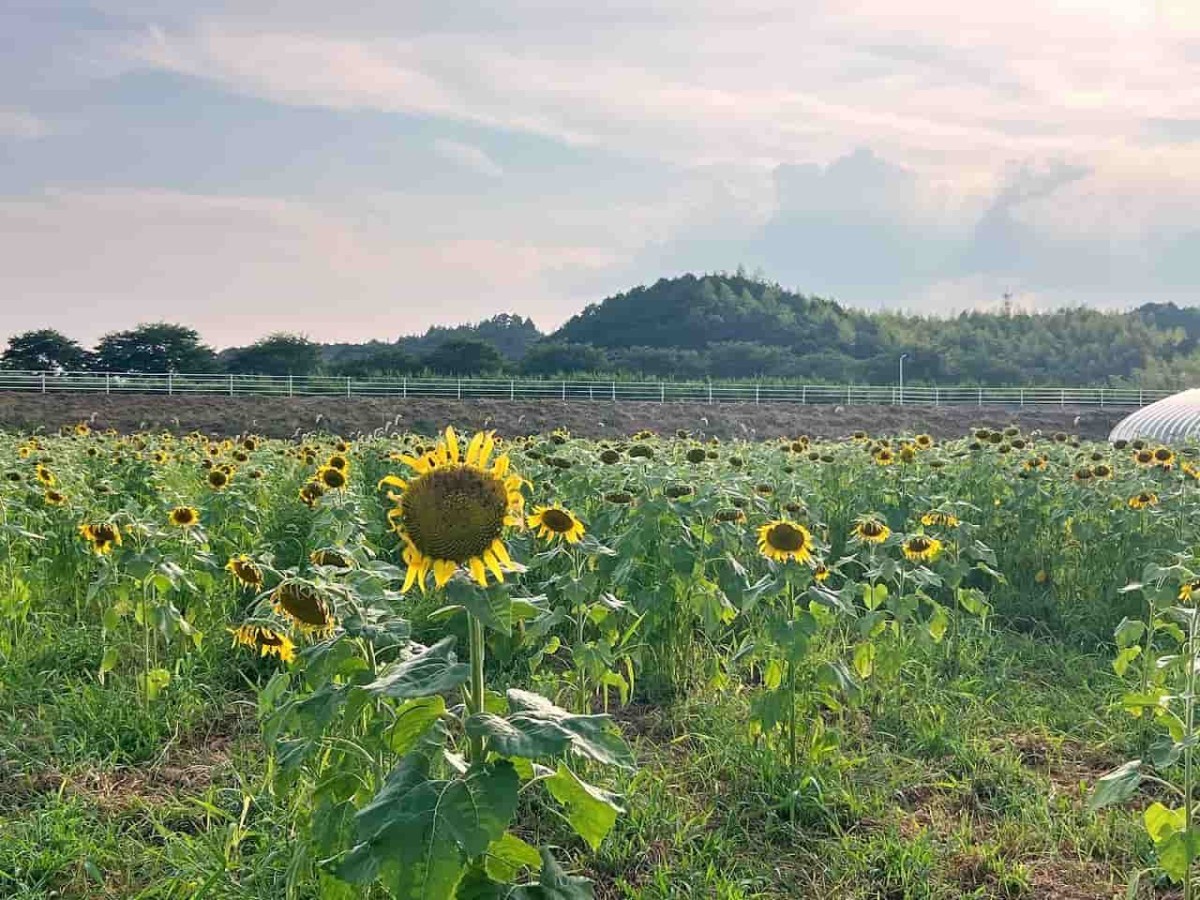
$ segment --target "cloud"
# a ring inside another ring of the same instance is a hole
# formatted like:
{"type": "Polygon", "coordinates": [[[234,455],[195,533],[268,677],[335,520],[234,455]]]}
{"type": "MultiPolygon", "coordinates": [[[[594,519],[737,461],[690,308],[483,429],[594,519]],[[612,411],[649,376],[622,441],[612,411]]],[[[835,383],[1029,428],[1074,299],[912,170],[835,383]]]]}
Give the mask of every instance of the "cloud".
{"type": "MultiPolygon", "coordinates": [[[[507,308],[542,315],[556,306],[546,281],[568,270],[611,266],[612,258],[605,250],[586,246],[541,246],[521,242],[478,238],[426,240],[417,226],[405,233],[346,211],[272,198],[208,196],[165,191],[53,192],[34,198],[0,201],[0,240],[6,248],[6,264],[0,271],[0,295],[24,301],[4,309],[3,328],[12,333],[35,327],[56,327],[85,340],[138,321],[169,319],[190,323],[218,345],[241,343],[272,330],[297,330],[327,341],[396,337],[435,324],[452,324],[479,319],[507,308]]],[[[404,209],[394,209],[393,221],[403,219],[404,209]]],[[[575,310],[562,309],[558,321],[575,310]]]]}
{"type": "Polygon", "coordinates": [[[449,161],[478,174],[493,178],[498,178],[504,175],[504,169],[478,146],[444,138],[440,138],[434,141],[434,151],[449,161]]]}
{"type": "Polygon", "coordinates": [[[27,111],[19,109],[0,108],[0,138],[33,139],[42,137],[50,133],[50,129],[47,123],[27,111]]]}

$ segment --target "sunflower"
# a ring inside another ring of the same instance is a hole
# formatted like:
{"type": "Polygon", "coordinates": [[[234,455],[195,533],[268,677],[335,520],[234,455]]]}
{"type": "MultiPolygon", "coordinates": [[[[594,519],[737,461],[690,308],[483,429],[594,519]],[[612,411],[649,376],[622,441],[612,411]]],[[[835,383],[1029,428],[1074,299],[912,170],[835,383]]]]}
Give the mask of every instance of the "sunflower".
{"type": "Polygon", "coordinates": [[[347,554],[335,548],[323,548],[315,550],[310,554],[309,559],[314,565],[345,569],[354,568],[354,559],[347,554]]]}
{"type": "Polygon", "coordinates": [[[1168,448],[1164,446],[1160,446],[1153,451],[1153,456],[1154,464],[1163,468],[1167,469],[1171,468],[1175,460],[1175,454],[1168,448]]]}
{"type": "Polygon", "coordinates": [[[305,504],[311,508],[315,507],[316,503],[324,494],[325,490],[322,484],[316,481],[310,481],[301,487],[298,493],[299,497],[305,504]]]}
{"type": "Polygon", "coordinates": [[[242,586],[259,589],[263,584],[264,577],[261,569],[246,553],[229,559],[225,567],[242,586]]]}
{"type": "Polygon", "coordinates": [[[664,490],[664,494],[671,499],[680,499],[695,494],[695,486],[684,483],[675,483],[667,486],[664,490]]]}
{"type": "Polygon", "coordinates": [[[879,449],[873,454],[876,464],[882,466],[891,465],[895,459],[895,454],[889,449],[885,447],[879,449]]]}
{"type": "Polygon", "coordinates": [[[635,498],[632,494],[626,491],[615,491],[604,494],[604,501],[617,505],[628,505],[633,503],[635,498]]]}
{"type": "Polygon", "coordinates": [[[91,544],[94,552],[99,555],[108,554],[113,548],[122,544],[122,538],[120,530],[114,523],[92,523],[80,525],[78,529],[83,539],[91,544]]]}
{"type": "Polygon", "coordinates": [[[955,515],[938,510],[932,510],[923,515],[921,519],[921,524],[927,527],[938,526],[949,528],[957,527],[961,522],[955,515]]]}
{"type": "Polygon", "coordinates": [[[707,452],[703,447],[693,447],[687,451],[686,458],[689,463],[698,464],[705,462],[708,457],[707,452]]]}
{"type": "Polygon", "coordinates": [[[1128,503],[1129,507],[1138,510],[1158,505],[1159,500],[1156,494],[1148,491],[1143,491],[1129,498],[1128,503]]]}
{"type": "Polygon", "coordinates": [[[233,635],[233,647],[240,645],[260,650],[261,656],[274,655],[287,664],[295,659],[295,645],[287,635],[265,626],[250,624],[244,624],[235,629],[226,629],[233,635]]]}
{"type": "Polygon", "coordinates": [[[814,545],[810,532],[802,525],[786,520],[780,519],[768,523],[758,528],[758,549],[761,555],[771,560],[782,563],[791,560],[804,563],[811,559],[814,545]]]}
{"type": "Polygon", "coordinates": [[[179,506],[172,509],[168,516],[169,521],[171,525],[181,528],[189,528],[199,524],[199,513],[195,508],[187,506],[179,506]]]}
{"type": "Polygon", "coordinates": [[[65,495],[58,491],[53,489],[47,489],[44,494],[44,501],[47,505],[54,506],[60,506],[64,505],[67,499],[65,495]]]}
{"type": "Polygon", "coordinates": [[[719,523],[742,523],[746,521],[746,515],[743,510],[736,507],[720,508],[714,513],[714,520],[719,523]]]}
{"type": "Polygon", "coordinates": [[[1028,472],[1045,470],[1048,464],[1047,458],[1043,456],[1032,456],[1023,461],[1023,469],[1028,472]]]}
{"type": "Polygon", "coordinates": [[[219,468],[213,468],[208,473],[207,482],[212,489],[217,490],[222,490],[229,484],[229,474],[219,468]]]}
{"type": "Polygon", "coordinates": [[[1155,459],[1153,450],[1143,448],[1135,451],[1133,455],[1133,459],[1136,465],[1143,467],[1153,466],[1155,459]]]}
{"type": "Polygon", "coordinates": [[[601,462],[607,465],[618,463],[621,457],[619,451],[612,448],[605,448],[599,455],[601,462]]]}
{"type": "Polygon", "coordinates": [[[915,461],[917,457],[918,451],[916,447],[912,445],[905,445],[900,449],[899,458],[902,463],[911,463],[915,461]]]}
{"type": "Polygon", "coordinates": [[[1077,483],[1089,483],[1094,477],[1092,470],[1088,466],[1083,466],[1075,470],[1072,476],[1073,480],[1077,483]]]}
{"type": "Polygon", "coordinates": [[[1189,462],[1184,462],[1180,467],[1183,474],[1194,481],[1200,481],[1200,468],[1189,462]]]}
{"type": "Polygon", "coordinates": [[[1192,580],[1182,584],[1179,589],[1178,598],[1181,602],[1191,602],[1194,594],[1200,590],[1200,580],[1192,580]]]}
{"type": "Polygon", "coordinates": [[[53,487],[56,483],[56,479],[52,472],[44,465],[38,465],[35,471],[37,480],[43,485],[47,487],[53,487]]]}
{"type": "Polygon", "coordinates": [[[940,540],[921,534],[915,534],[902,543],[902,551],[905,557],[911,561],[926,562],[931,562],[941,553],[943,545],[940,540]]]}
{"type": "Polygon", "coordinates": [[[285,580],[270,594],[274,612],[288,619],[303,632],[323,637],[332,633],[335,624],[335,620],[326,600],[314,585],[300,580],[285,580]]]}
{"type": "Polygon", "coordinates": [[[818,583],[823,583],[827,581],[832,571],[823,563],[818,563],[813,570],[813,574],[814,580],[818,583]]]}
{"type": "Polygon", "coordinates": [[[1113,474],[1113,470],[1111,466],[1106,463],[1099,463],[1092,468],[1092,475],[1097,479],[1105,479],[1110,478],[1113,474]]]}
{"type": "Polygon", "coordinates": [[[341,490],[345,488],[347,483],[347,478],[346,474],[343,470],[327,465],[318,469],[315,476],[315,480],[321,484],[326,490],[341,490]]]}
{"type": "Polygon", "coordinates": [[[646,444],[637,444],[629,449],[628,454],[630,458],[640,458],[649,459],[654,457],[654,449],[650,446],[646,444]]]}
{"type": "Polygon", "coordinates": [[[347,474],[349,467],[349,460],[343,455],[339,454],[335,454],[330,456],[325,465],[335,469],[347,474]]]}
{"type": "Polygon", "coordinates": [[[535,507],[533,514],[528,519],[528,526],[532,529],[536,529],[539,537],[548,539],[552,542],[557,539],[562,539],[571,544],[577,543],[585,533],[584,525],[572,512],[558,505],[535,507]]]}
{"type": "Polygon", "coordinates": [[[460,567],[466,567],[477,583],[486,586],[489,571],[497,581],[503,581],[504,571],[515,568],[501,537],[506,526],[521,527],[524,501],[521,491],[523,480],[509,471],[509,456],[500,454],[488,467],[496,441],[492,433],[476,433],[462,458],[458,439],[452,427],[448,428],[435,450],[419,458],[404,457],[404,462],[418,474],[409,481],[387,475],[379,484],[401,488],[401,494],[389,494],[398,506],[388,514],[405,543],[403,557],[408,566],[404,591],[418,581],[424,589],[427,576],[432,572],[436,587],[442,587],[460,567]]]}
{"type": "Polygon", "coordinates": [[[858,519],[853,530],[854,535],[859,541],[875,544],[880,544],[887,540],[891,533],[890,528],[881,520],[873,516],[866,516],[858,519]]]}

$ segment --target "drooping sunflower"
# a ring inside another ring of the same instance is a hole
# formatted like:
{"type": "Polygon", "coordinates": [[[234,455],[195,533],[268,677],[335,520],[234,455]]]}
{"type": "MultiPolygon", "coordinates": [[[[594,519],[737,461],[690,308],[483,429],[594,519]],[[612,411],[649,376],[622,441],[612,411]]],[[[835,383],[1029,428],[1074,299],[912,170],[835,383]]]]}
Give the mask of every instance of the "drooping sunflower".
{"type": "Polygon", "coordinates": [[[830,578],[831,571],[825,563],[818,563],[813,570],[813,575],[815,582],[823,584],[830,578]]]}
{"type": "Polygon", "coordinates": [[[168,519],[171,525],[180,528],[189,528],[199,524],[199,513],[197,509],[189,506],[179,506],[172,509],[168,515],[168,519]]]}
{"type": "Polygon", "coordinates": [[[1129,507],[1140,510],[1158,505],[1159,499],[1155,493],[1147,491],[1143,491],[1129,498],[1128,503],[1129,507]]]}
{"type": "Polygon", "coordinates": [[[295,659],[295,645],[287,635],[265,626],[253,624],[244,624],[236,628],[227,629],[233,637],[233,646],[241,645],[259,650],[261,656],[274,655],[287,664],[295,659]]]}
{"type": "Polygon", "coordinates": [[[600,461],[607,465],[615,464],[620,461],[621,456],[618,450],[611,448],[605,448],[599,455],[600,461]]]}
{"type": "Polygon", "coordinates": [[[83,539],[91,544],[93,551],[98,555],[104,555],[110,553],[113,548],[122,545],[122,537],[119,527],[112,523],[90,523],[79,525],[79,531],[83,539]]]}
{"type": "Polygon", "coordinates": [[[263,585],[264,577],[261,568],[245,553],[230,559],[224,568],[230,572],[237,581],[244,586],[257,589],[263,585]]]}
{"type": "Polygon", "coordinates": [[[352,556],[336,548],[321,548],[311,552],[309,558],[314,565],[345,569],[353,568],[355,564],[352,556]]]}
{"type": "Polygon", "coordinates": [[[44,494],[44,501],[47,505],[54,506],[61,506],[65,504],[67,499],[63,493],[53,489],[47,489],[44,494]]]}
{"type": "Polygon", "coordinates": [[[486,587],[489,573],[499,582],[514,566],[502,538],[505,527],[521,527],[524,499],[521,490],[524,480],[510,472],[509,456],[502,454],[491,460],[496,445],[493,433],[478,432],[469,443],[464,458],[454,429],[449,427],[434,450],[418,458],[406,456],[401,460],[418,474],[408,481],[389,475],[379,483],[401,489],[399,494],[388,494],[398,505],[388,515],[406,545],[402,555],[408,567],[404,591],[418,581],[424,589],[428,574],[432,573],[437,587],[443,586],[459,568],[466,567],[475,581],[486,587]]]}
{"type": "Polygon", "coordinates": [[[923,515],[921,519],[921,524],[927,527],[939,526],[949,528],[957,527],[961,522],[956,515],[939,510],[931,510],[923,515]]]}
{"type": "Polygon", "coordinates": [[[328,602],[313,584],[295,579],[282,581],[271,594],[271,600],[274,612],[288,619],[303,632],[321,637],[328,636],[333,630],[336,623],[328,602]]]}
{"type": "Polygon", "coordinates": [[[300,498],[305,504],[311,508],[315,507],[316,503],[324,494],[325,490],[322,484],[316,481],[309,481],[299,489],[298,494],[300,498]]]}
{"type": "Polygon", "coordinates": [[[707,458],[707,453],[703,447],[693,447],[687,451],[686,458],[689,463],[698,464],[705,462],[707,458]]]}
{"type": "Polygon", "coordinates": [[[633,503],[635,498],[632,493],[625,491],[615,491],[604,494],[604,501],[617,505],[628,505],[633,503]]]}
{"type": "Polygon", "coordinates": [[[528,526],[532,529],[536,529],[539,537],[548,539],[552,542],[560,539],[571,544],[577,543],[585,533],[585,526],[572,512],[558,505],[535,507],[533,513],[528,519],[528,526]]]}
{"type": "Polygon", "coordinates": [[[1027,458],[1023,463],[1023,469],[1028,472],[1035,471],[1042,471],[1046,469],[1048,464],[1047,458],[1043,456],[1038,455],[1027,458]]]}
{"type": "Polygon", "coordinates": [[[675,483],[667,486],[664,490],[664,494],[671,499],[680,499],[695,494],[695,486],[685,483],[675,483]]]}
{"type": "Polygon", "coordinates": [[[880,544],[887,540],[891,533],[891,530],[886,523],[874,516],[863,516],[856,521],[853,531],[853,536],[864,543],[880,544]]]}
{"type": "Polygon", "coordinates": [[[916,534],[905,540],[901,546],[904,556],[911,561],[924,562],[931,562],[942,552],[943,544],[939,539],[922,534],[916,534]]]}
{"type": "Polygon", "coordinates": [[[714,521],[721,523],[732,523],[739,524],[746,521],[746,515],[744,511],[736,507],[720,508],[714,514],[714,521]]]}
{"type": "Polygon", "coordinates": [[[758,529],[758,549],[760,554],[766,558],[781,563],[791,560],[804,563],[811,559],[814,547],[812,535],[804,526],[784,519],[769,522],[758,529]]]}

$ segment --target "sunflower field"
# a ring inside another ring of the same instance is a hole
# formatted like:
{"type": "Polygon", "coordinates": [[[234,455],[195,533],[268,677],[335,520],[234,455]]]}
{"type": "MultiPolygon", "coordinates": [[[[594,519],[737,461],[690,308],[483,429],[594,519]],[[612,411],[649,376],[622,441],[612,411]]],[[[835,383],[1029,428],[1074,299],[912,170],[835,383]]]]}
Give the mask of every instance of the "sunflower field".
{"type": "Polygon", "coordinates": [[[0,898],[273,898],[847,898],[1192,897],[1200,834],[1194,815],[1200,564],[1196,557],[1199,460],[1194,450],[982,429],[948,443],[927,437],[725,442],[684,433],[596,443],[561,432],[515,439],[482,434],[299,435],[295,440],[101,432],[82,424],[57,435],[0,433],[0,898]]]}

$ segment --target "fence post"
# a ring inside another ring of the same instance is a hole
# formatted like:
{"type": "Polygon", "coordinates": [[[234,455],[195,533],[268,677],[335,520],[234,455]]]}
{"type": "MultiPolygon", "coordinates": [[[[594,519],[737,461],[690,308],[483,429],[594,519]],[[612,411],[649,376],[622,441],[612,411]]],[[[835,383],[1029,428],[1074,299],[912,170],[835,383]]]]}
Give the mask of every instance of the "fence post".
{"type": "Polygon", "coordinates": [[[759,404],[760,400],[759,401],[760,386],[757,382],[755,385],[755,405],[759,404]]]}
{"type": "Polygon", "coordinates": [[[230,373],[229,380],[229,396],[234,396],[234,375],[230,373]]]}
{"type": "Polygon", "coordinates": [[[615,402],[617,398],[616,391],[616,384],[614,380],[611,385],[611,393],[612,401],[615,402]]]}
{"type": "Polygon", "coordinates": [[[290,397],[294,396],[294,377],[291,373],[288,376],[288,396],[290,397]]]}
{"type": "Polygon", "coordinates": [[[515,379],[510,381],[510,401],[515,401],[515,379]]]}
{"type": "Polygon", "coordinates": [[[978,390],[978,407],[982,408],[983,398],[983,390],[981,386],[978,390]]]}
{"type": "Polygon", "coordinates": [[[407,376],[403,376],[402,381],[402,398],[407,399],[407,376]]]}
{"type": "Polygon", "coordinates": [[[934,393],[935,407],[940,406],[940,396],[939,389],[936,385],[934,389],[934,393]]]}
{"type": "Polygon", "coordinates": [[[1060,408],[1065,410],[1065,387],[1060,390],[1060,408]]]}
{"type": "Polygon", "coordinates": [[[1103,409],[1105,404],[1105,399],[1104,388],[1100,388],[1100,408],[1103,409]]]}
{"type": "Polygon", "coordinates": [[[807,385],[802,385],[801,401],[803,405],[807,403],[806,397],[807,391],[807,385]]]}
{"type": "Polygon", "coordinates": [[[168,394],[169,396],[173,395],[173,373],[168,373],[168,394]]]}
{"type": "Polygon", "coordinates": [[[712,404],[713,400],[712,381],[711,383],[711,379],[708,383],[708,403],[712,404]]]}
{"type": "Polygon", "coordinates": [[[1144,405],[1144,389],[1139,389],[1139,406],[1144,405]]]}
{"type": "Polygon", "coordinates": [[[562,386],[562,399],[564,402],[567,398],[567,385],[566,381],[563,381],[562,386]]]}
{"type": "Polygon", "coordinates": [[[111,391],[111,373],[105,372],[105,393],[110,395],[111,391]]]}
{"type": "Polygon", "coordinates": [[[43,372],[40,377],[41,381],[41,393],[46,394],[46,374],[43,372]]]}
{"type": "Polygon", "coordinates": [[[1021,387],[1020,392],[1020,407],[1024,409],[1025,403],[1025,389],[1021,387]]]}
{"type": "Polygon", "coordinates": [[[351,378],[347,375],[346,382],[346,396],[349,398],[351,395],[351,378]]]}
{"type": "Polygon", "coordinates": [[[462,379],[457,379],[457,399],[460,400],[462,399],[462,379]]]}
{"type": "Polygon", "coordinates": [[[665,403],[665,383],[660,381],[660,402],[665,403]]]}

